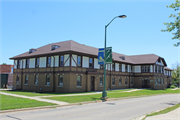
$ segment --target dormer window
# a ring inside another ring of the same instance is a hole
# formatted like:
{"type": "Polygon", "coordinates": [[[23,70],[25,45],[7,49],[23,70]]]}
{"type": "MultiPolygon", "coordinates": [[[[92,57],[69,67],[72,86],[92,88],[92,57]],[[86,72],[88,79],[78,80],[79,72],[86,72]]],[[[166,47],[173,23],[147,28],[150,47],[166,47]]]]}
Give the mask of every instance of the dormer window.
{"type": "Polygon", "coordinates": [[[118,57],[123,60],[125,60],[125,57],[123,56],[118,57]]]}
{"type": "Polygon", "coordinates": [[[61,46],[56,45],[52,45],[52,50],[54,50],[60,47],[61,46]]]}
{"type": "Polygon", "coordinates": [[[29,49],[29,54],[35,52],[37,50],[35,49],[29,49]]]}

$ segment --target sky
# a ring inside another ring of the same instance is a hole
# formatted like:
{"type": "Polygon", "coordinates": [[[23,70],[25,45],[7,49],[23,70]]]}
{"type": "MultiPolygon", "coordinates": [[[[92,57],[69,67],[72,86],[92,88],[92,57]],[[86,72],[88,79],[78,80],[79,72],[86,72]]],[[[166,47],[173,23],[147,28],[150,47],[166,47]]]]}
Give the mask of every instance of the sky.
{"type": "Polygon", "coordinates": [[[28,51],[32,48],[37,48],[49,44],[69,40],[73,40],[79,43],[99,48],[104,48],[105,27],[113,18],[119,15],[126,15],[126,18],[117,18],[107,27],[107,47],[112,47],[113,52],[128,55],[155,54],[164,58],[169,68],[172,68],[174,63],[180,62],[180,47],[174,47],[173,44],[177,43],[177,40],[172,40],[172,33],[166,32],[161,32],[161,29],[166,29],[166,26],[162,23],[168,22],[172,22],[175,20],[167,17],[172,13],[176,13],[171,8],[167,8],[166,5],[169,5],[175,2],[175,0],[108,0],[53,0],[50,1],[46,0],[18,0],[20,1],[12,0],[1,0],[0,3],[0,40],[0,64],[4,63],[13,64],[13,60],[8,59],[10,58],[28,51]]]}

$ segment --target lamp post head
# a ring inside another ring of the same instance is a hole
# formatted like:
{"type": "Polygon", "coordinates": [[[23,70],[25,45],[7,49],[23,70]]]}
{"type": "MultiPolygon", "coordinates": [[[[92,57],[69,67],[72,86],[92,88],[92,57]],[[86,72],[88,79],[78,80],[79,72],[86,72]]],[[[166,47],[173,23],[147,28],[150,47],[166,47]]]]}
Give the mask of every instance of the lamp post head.
{"type": "Polygon", "coordinates": [[[117,17],[121,18],[126,18],[128,16],[124,15],[121,15],[117,17]]]}

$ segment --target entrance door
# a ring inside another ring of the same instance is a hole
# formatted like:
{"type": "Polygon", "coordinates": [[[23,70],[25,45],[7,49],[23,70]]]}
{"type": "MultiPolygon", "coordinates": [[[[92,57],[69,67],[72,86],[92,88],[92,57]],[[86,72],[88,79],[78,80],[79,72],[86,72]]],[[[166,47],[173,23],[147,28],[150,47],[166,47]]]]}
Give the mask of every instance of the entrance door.
{"type": "Polygon", "coordinates": [[[146,79],[142,80],[142,88],[150,88],[150,80],[149,79],[146,79]]]}
{"type": "Polygon", "coordinates": [[[91,91],[94,91],[94,86],[95,82],[94,84],[94,78],[96,77],[92,76],[91,77],[91,91]]]}

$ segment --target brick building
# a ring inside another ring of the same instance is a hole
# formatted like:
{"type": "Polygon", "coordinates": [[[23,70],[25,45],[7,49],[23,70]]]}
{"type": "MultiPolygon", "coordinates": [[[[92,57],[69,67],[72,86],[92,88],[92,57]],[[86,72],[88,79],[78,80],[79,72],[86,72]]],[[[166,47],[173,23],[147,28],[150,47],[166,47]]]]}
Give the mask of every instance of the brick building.
{"type": "MultiPolygon", "coordinates": [[[[83,44],[80,44],[74,41],[70,40],[61,42],[49,44],[36,49],[30,49],[29,51],[11,58],[10,59],[14,60],[14,70],[13,83],[16,87],[18,89],[49,92],[51,91],[58,92],[66,93],[73,92],[98,91],[103,90],[103,66],[98,65],[98,58],[97,60],[98,52],[98,48],[91,47],[83,44]]],[[[163,58],[154,54],[139,55],[129,56],[113,52],[113,64],[108,64],[106,67],[107,72],[106,81],[106,88],[109,89],[134,88],[144,88],[159,89],[163,89],[168,88],[171,83],[171,72],[172,70],[166,67],[167,65],[163,58]]]]}
{"type": "Polygon", "coordinates": [[[7,86],[5,85],[12,86],[13,82],[13,69],[14,65],[0,65],[0,69],[1,79],[1,88],[4,86],[2,85],[7,86]]]}

